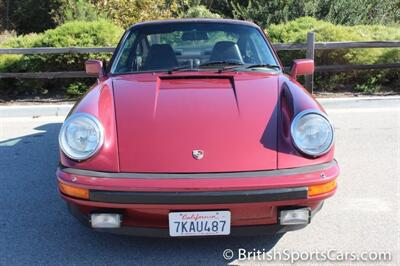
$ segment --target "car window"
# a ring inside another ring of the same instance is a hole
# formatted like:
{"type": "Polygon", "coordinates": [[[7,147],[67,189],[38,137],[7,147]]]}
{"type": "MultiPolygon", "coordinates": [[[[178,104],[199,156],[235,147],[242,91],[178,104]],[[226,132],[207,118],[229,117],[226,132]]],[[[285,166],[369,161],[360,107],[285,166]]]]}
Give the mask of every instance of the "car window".
{"type": "Polygon", "coordinates": [[[130,68],[128,66],[132,60],[132,52],[134,51],[133,46],[135,40],[134,36],[136,35],[132,34],[132,36],[133,37],[127,38],[119,52],[118,57],[117,59],[119,63],[119,67],[118,71],[121,72],[126,72],[130,71],[130,68]]]}
{"type": "Polygon", "coordinates": [[[253,40],[251,39],[253,38],[247,38],[243,44],[242,50],[243,56],[245,63],[252,64],[261,64],[262,60],[261,61],[260,53],[256,48],[253,40]]]}
{"type": "Polygon", "coordinates": [[[221,23],[173,23],[166,24],[143,26],[136,30],[133,29],[121,46],[111,69],[111,73],[130,73],[146,71],[163,71],[184,66],[189,66],[192,68],[211,68],[216,67],[212,64],[206,67],[207,63],[219,62],[223,65],[224,63],[253,64],[271,64],[276,65],[277,63],[266,41],[257,28],[245,25],[221,23]]]}
{"type": "Polygon", "coordinates": [[[274,62],[275,60],[272,53],[267,53],[263,48],[265,44],[265,41],[261,38],[259,38],[258,34],[254,33],[252,33],[249,37],[249,42],[253,45],[254,57],[258,59],[258,63],[257,61],[256,63],[262,64],[266,62],[274,62]]]}

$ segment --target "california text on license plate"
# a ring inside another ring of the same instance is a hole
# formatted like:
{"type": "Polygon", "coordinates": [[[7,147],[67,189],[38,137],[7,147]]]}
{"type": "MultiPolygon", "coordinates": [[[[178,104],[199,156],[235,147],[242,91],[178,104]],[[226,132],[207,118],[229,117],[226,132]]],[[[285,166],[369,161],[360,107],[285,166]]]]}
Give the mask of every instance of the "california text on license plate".
{"type": "Polygon", "coordinates": [[[170,236],[195,236],[218,235],[230,235],[231,219],[231,215],[230,211],[198,211],[196,212],[173,212],[169,213],[169,230],[170,236]]]}

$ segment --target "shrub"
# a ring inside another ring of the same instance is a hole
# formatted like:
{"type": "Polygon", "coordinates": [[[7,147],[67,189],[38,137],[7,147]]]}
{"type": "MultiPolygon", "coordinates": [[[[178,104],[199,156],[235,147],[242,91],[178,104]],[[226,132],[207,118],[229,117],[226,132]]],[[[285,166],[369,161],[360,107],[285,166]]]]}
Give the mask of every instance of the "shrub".
{"type": "MultiPolygon", "coordinates": [[[[69,22],[55,29],[49,30],[40,34],[31,34],[8,39],[0,44],[0,47],[13,48],[48,47],[85,47],[108,46],[116,46],[123,32],[122,29],[105,20],[89,22],[69,22]]],[[[56,71],[81,71],[85,60],[93,57],[106,61],[110,58],[110,54],[103,54],[93,55],[87,54],[56,54],[54,55],[4,55],[0,56],[0,72],[23,72],[56,71]]],[[[0,96],[14,95],[23,95],[34,96],[41,93],[47,93],[51,95],[55,93],[67,93],[74,92],[69,96],[77,96],[77,91],[82,92],[82,89],[70,89],[83,86],[75,82],[82,82],[81,78],[76,80],[72,79],[62,80],[58,79],[50,80],[30,80],[4,79],[0,81],[0,96]],[[78,85],[70,85],[74,83],[78,85]]],[[[86,79],[85,84],[90,83],[91,79],[86,79]]]]}
{"type": "Polygon", "coordinates": [[[66,93],[70,96],[73,97],[78,97],[82,95],[86,92],[87,88],[87,84],[86,84],[83,82],[82,82],[76,81],[78,82],[71,83],[68,85],[66,93]]]}
{"type": "Polygon", "coordinates": [[[276,0],[272,1],[268,0],[249,0],[244,6],[242,1],[235,0],[230,2],[232,7],[232,14],[234,18],[253,21],[259,25],[264,27],[273,23],[280,23],[295,19],[299,17],[307,15],[305,11],[305,2],[296,0],[276,0]]]}
{"type": "Polygon", "coordinates": [[[101,18],[106,18],[106,16],[102,13],[102,9],[99,9],[93,4],[87,0],[59,0],[59,8],[51,10],[51,16],[53,20],[59,25],[69,21],[95,21],[101,18]]]}
{"type": "Polygon", "coordinates": [[[190,7],[183,15],[183,17],[188,18],[220,18],[220,15],[213,13],[204,6],[202,5],[197,5],[199,6],[190,7]]]}
{"type": "Polygon", "coordinates": [[[115,0],[108,0],[106,1],[93,1],[99,10],[103,10],[106,16],[111,19],[114,23],[123,27],[128,27],[138,22],[150,20],[163,19],[177,17],[182,5],[185,4],[185,0],[115,0]]]}
{"type": "Polygon", "coordinates": [[[211,9],[212,11],[237,18],[247,20],[251,20],[264,27],[273,23],[275,24],[284,23],[305,16],[310,16],[330,22],[334,24],[354,25],[361,24],[384,24],[388,25],[400,22],[400,1],[396,0],[354,0],[352,1],[346,0],[254,0],[226,0],[222,1],[213,1],[218,3],[216,7],[211,9]],[[228,2],[231,8],[226,8],[226,2],[228,2]]]}
{"type": "MultiPolygon", "coordinates": [[[[52,30],[37,34],[31,34],[17,37],[10,33],[0,40],[0,48],[60,47],[80,47],[115,46],[122,34],[123,29],[105,20],[88,22],[78,21],[69,22],[52,30]]],[[[272,43],[305,42],[307,32],[312,31],[316,32],[316,41],[357,41],[400,40],[400,28],[376,25],[342,26],[333,24],[308,17],[304,17],[280,25],[272,25],[267,29],[272,43]]],[[[325,90],[352,89],[358,92],[371,93],[390,87],[395,90],[400,90],[400,70],[379,70],[346,72],[333,74],[329,73],[319,73],[315,74],[316,88],[325,90]]],[[[84,62],[89,58],[97,58],[106,61],[110,58],[110,54],[58,54],[54,55],[0,55],[0,72],[28,72],[51,71],[82,71],[84,62]]],[[[76,97],[82,94],[94,79],[56,79],[52,80],[6,79],[0,79],[0,98],[15,97],[53,96],[58,94],[76,97]]],[[[400,49],[340,49],[336,50],[316,50],[316,65],[396,63],[400,62],[400,49]]],[[[294,58],[301,58],[305,57],[305,51],[282,51],[278,54],[287,67],[294,58]]],[[[213,16],[205,7],[197,6],[184,13],[190,16],[213,16]]]]}
{"type": "MultiPolygon", "coordinates": [[[[393,27],[377,25],[369,25],[347,26],[335,25],[328,22],[320,21],[310,17],[304,17],[283,24],[275,25],[271,25],[268,29],[268,33],[273,43],[306,42],[306,34],[311,31],[316,32],[316,42],[349,41],[367,41],[400,40],[400,29],[397,27],[393,27]]],[[[316,74],[316,83],[317,87],[327,89],[337,89],[341,87],[349,87],[353,88],[356,86],[358,91],[363,91],[362,87],[363,88],[370,88],[363,90],[366,92],[372,92],[371,87],[375,86],[375,91],[379,90],[380,84],[389,85],[399,79],[400,75],[398,70],[384,70],[380,71],[355,71],[351,72],[334,74],[330,73],[322,73],[316,74]]],[[[325,50],[317,50],[315,59],[317,65],[348,64],[365,64],[394,63],[400,61],[400,53],[398,49],[370,48],[372,49],[347,49],[325,50]]],[[[301,58],[305,56],[305,51],[280,51],[279,55],[285,65],[289,65],[294,58],[301,58]]],[[[397,86],[393,89],[400,89],[397,86]]]]}
{"type": "Polygon", "coordinates": [[[5,32],[1,32],[0,35],[0,44],[5,41],[11,38],[16,36],[16,33],[12,31],[11,32],[9,31],[3,31],[5,32]]]}

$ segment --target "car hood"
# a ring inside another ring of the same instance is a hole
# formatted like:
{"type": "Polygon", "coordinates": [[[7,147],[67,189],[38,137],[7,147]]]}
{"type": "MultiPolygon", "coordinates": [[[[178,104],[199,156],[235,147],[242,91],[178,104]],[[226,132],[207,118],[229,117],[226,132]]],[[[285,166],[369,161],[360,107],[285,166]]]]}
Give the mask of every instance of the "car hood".
{"type": "Polygon", "coordinates": [[[247,171],[277,169],[277,121],[278,75],[253,72],[255,73],[211,74],[188,74],[180,73],[169,75],[145,74],[125,75],[112,78],[115,102],[119,152],[120,172],[160,172],[164,173],[225,172],[247,171]],[[197,158],[192,154],[199,150],[204,154],[203,158],[197,158]]]}

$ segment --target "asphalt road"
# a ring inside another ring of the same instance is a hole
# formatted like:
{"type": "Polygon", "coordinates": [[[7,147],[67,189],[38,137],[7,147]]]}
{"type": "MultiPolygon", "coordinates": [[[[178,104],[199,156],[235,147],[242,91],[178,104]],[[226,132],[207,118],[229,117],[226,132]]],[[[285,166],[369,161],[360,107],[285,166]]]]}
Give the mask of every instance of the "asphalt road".
{"type": "MultiPolygon", "coordinates": [[[[342,170],[337,194],[326,202],[322,210],[306,229],[285,234],[282,238],[257,237],[204,239],[162,239],[140,238],[96,233],[82,226],[68,214],[65,204],[57,194],[55,174],[58,159],[57,136],[63,117],[15,118],[0,118],[0,265],[20,265],[24,264],[39,265],[130,265],[139,264],[162,265],[187,265],[242,264],[271,264],[271,261],[257,261],[251,258],[246,261],[237,261],[239,249],[282,252],[291,249],[293,258],[300,253],[306,258],[308,252],[328,252],[333,250],[339,255],[346,252],[354,252],[357,256],[363,252],[389,251],[392,257],[391,262],[385,262],[394,265],[400,265],[400,205],[400,99],[367,101],[329,101],[324,102],[336,129],[336,156],[342,170]],[[221,254],[226,249],[231,249],[234,254],[234,259],[226,261],[221,254]]],[[[285,261],[274,260],[277,265],[285,261]]],[[[349,264],[343,261],[334,265],[349,264]]],[[[324,264],[313,260],[316,265],[324,264]]],[[[327,261],[324,265],[333,264],[327,261]]]]}

